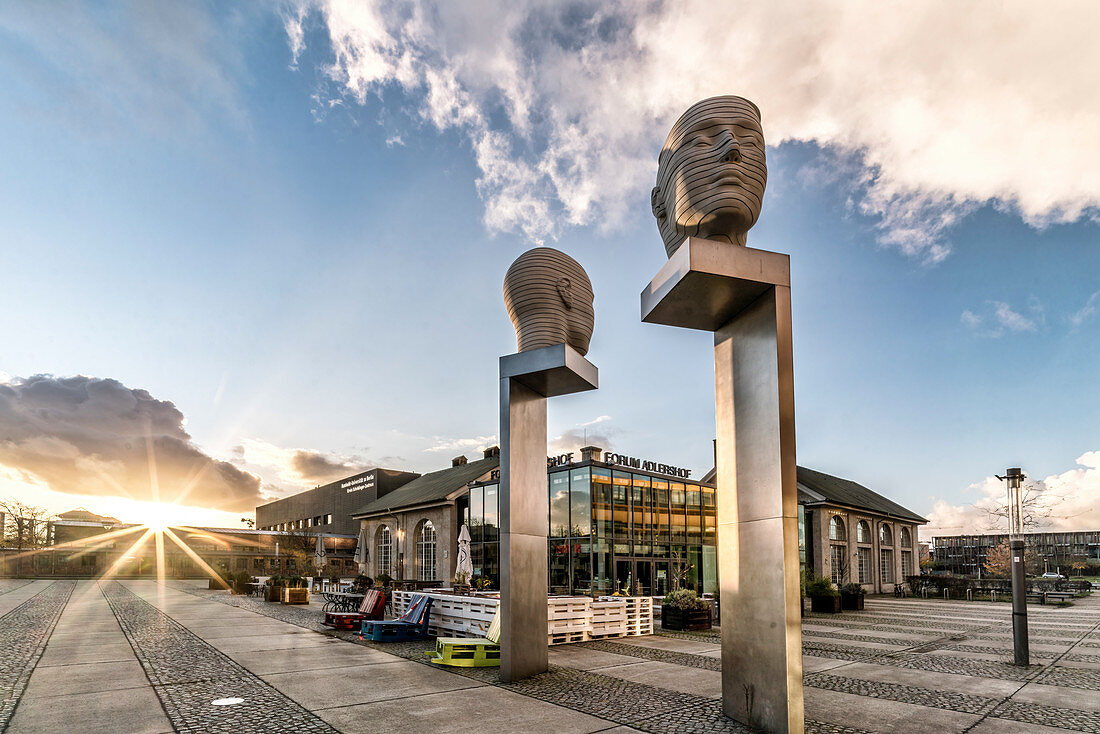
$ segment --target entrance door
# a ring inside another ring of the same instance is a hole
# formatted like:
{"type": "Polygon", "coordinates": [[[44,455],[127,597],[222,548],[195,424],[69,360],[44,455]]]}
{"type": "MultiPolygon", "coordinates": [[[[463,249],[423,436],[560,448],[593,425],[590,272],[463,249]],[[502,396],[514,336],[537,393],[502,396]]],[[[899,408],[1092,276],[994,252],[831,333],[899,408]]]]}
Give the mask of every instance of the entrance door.
{"type": "Polygon", "coordinates": [[[654,561],[655,569],[653,596],[665,596],[669,591],[669,565],[668,561],[654,561]]]}
{"type": "Polygon", "coordinates": [[[651,596],[653,593],[653,562],[648,560],[639,560],[635,563],[638,585],[638,592],[643,596],[651,596]]]}
{"type": "Polygon", "coordinates": [[[616,557],[615,562],[615,591],[621,590],[628,594],[631,593],[633,584],[635,578],[632,573],[632,560],[628,558],[622,558],[616,557]]]}

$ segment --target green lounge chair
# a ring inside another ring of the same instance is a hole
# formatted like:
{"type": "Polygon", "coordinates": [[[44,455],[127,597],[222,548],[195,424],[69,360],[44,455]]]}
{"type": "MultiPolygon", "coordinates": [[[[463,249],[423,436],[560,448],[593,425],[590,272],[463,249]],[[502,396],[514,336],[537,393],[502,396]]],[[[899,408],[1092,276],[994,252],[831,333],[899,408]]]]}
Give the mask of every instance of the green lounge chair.
{"type": "Polygon", "coordinates": [[[498,606],[484,638],[437,638],[435,651],[425,651],[425,655],[432,655],[430,663],[458,667],[500,667],[500,614],[498,606]]]}

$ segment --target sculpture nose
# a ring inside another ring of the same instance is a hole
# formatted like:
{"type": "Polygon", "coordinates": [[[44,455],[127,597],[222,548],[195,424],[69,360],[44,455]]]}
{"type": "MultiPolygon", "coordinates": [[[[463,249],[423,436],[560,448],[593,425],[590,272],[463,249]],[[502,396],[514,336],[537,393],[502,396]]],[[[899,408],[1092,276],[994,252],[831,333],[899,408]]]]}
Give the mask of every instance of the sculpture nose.
{"type": "Polygon", "coordinates": [[[736,140],[731,138],[724,150],[721,160],[722,163],[737,163],[742,160],[740,148],[736,140]]]}

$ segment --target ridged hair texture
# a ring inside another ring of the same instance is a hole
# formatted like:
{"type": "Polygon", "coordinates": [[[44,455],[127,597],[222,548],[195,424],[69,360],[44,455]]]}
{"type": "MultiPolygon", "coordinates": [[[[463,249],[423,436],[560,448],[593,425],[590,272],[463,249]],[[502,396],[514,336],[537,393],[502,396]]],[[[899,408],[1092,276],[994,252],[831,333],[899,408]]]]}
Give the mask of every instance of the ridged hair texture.
{"type": "Polygon", "coordinates": [[[686,237],[693,236],[745,245],[748,231],[756,222],[760,214],[767,176],[764,140],[759,109],[750,101],[739,96],[728,95],[709,98],[693,104],[674,124],[660,153],[656,184],[651,195],[651,204],[668,256],[672,255],[686,237]]]}
{"type": "Polygon", "coordinates": [[[582,355],[587,354],[594,327],[593,289],[587,274],[578,262],[564,253],[548,247],[538,247],[521,254],[508,269],[503,284],[504,301],[510,318],[516,330],[518,351],[527,351],[566,342],[582,355]]]}

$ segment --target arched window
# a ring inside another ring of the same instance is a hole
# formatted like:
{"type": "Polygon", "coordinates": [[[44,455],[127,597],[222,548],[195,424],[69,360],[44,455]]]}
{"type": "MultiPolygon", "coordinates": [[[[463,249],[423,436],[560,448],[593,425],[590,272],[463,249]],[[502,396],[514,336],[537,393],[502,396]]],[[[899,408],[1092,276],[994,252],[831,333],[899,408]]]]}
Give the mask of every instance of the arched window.
{"type": "Polygon", "coordinates": [[[884,523],[880,524],[880,530],[879,537],[881,545],[892,546],[893,542],[892,532],[890,526],[884,523]]]}
{"type": "Polygon", "coordinates": [[[871,529],[867,521],[860,520],[857,525],[857,543],[871,543],[872,541],[871,529]]]}
{"type": "Polygon", "coordinates": [[[417,558],[418,580],[427,581],[435,579],[436,563],[436,531],[430,520],[424,520],[417,535],[417,558]]]}
{"type": "Polygon", "coordinates": [[[392,576],[392,542],[390,530],[387,525],[383,525],[378,529],[376,544],[377,573],[392,576]]]}
{"type": "Polygon", "coordinates": [[[902,527],[900,531],[900,543],[901,547],[906,548],[911,548],[912,546],[911,533],[907,527],[902,527]]]}
{"type": "Polygon", "coordinates": [[[829,539],[835,541],[846,541],[846,529],[843,519],[839,516],[833,516],[830,521],[829,532],[829,539]]]}

